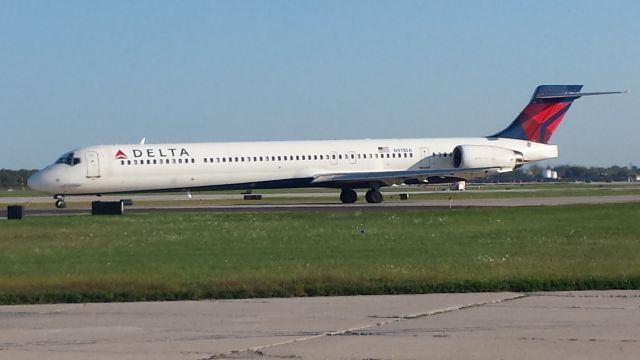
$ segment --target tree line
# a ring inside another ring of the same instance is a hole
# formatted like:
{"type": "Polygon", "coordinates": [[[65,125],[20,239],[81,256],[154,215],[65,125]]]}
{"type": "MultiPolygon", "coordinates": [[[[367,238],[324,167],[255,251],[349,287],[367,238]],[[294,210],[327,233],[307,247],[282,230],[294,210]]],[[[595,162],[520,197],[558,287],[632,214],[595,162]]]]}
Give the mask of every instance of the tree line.
{"type": "MultiPolygon", "coordinates": [[[[557,172],[559,181],[591,181],[595,182],[604,181],[628,181],[629,178],[633,179],[640,174],[640,170],[637,166],[619,167],[621,166],[601,167],[591,167],[564,165],[552,167],[542,167],[538,165],[524,167],[515,171],[480,179],[474,180],[474,182],[528,182],[541,181],[545,180],[543,176],[546,169],[549,169],[557,172]]],[[[7,189],[18,189],[27,188],[27,179],[38,170],[34,170],[21,169],[21,170],[0,169],[0,188],[7,189]]]]}
{"type": "Polygon", "coordinates": [[[527,182],[549,180],[544,178],[544,174],[545,170],[551,170],[557,172],[557,180],[552,181],[568,181],[573,182],[577,181],[594,182],[627,181],[635,179],[637,175],[640,175],[639,167],[631,165],[626,167],[615,166],[607,167],[590,167],[566,165],[561,165],[553,167],[543,167],[536,164],[531,166],[527,166],[512,172],[496,175],[484,179],[489,182],[527,182]]]}
{"type": "Polygon", "coordinates": [[[27,188],[27,179],[38,170],[29,170],[24,169],[18,170],[0,169],[0,188],[7,189],[18,189],[27,188]]]}

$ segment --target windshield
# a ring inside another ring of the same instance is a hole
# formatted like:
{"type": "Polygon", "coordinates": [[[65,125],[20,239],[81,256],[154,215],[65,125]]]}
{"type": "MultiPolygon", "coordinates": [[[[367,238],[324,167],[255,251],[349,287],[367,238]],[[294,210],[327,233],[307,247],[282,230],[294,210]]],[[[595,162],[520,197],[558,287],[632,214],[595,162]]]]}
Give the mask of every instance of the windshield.
{"type": "Polygon", "coordinates": [[[70,152],[61,156],[55,163],[58,164],[66,164],[72,166],[77,164],[80,163],[80,158],[76,157],[74,157],[74,153],[70,152]]]}

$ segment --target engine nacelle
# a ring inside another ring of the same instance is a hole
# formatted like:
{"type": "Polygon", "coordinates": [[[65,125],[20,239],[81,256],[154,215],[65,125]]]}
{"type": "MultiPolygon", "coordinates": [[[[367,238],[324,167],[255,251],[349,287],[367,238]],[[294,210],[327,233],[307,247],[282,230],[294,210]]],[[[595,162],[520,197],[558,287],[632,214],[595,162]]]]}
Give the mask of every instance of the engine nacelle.
{"type": "Polygon", "coordinates": [[[524,164],[524,157],[522,153],[513,150],[495,146],[475,145],[459,145],[454,148],[453,155],[454,168],[482,168],[491,167],[511,170],[519,168],[524,164]]]}

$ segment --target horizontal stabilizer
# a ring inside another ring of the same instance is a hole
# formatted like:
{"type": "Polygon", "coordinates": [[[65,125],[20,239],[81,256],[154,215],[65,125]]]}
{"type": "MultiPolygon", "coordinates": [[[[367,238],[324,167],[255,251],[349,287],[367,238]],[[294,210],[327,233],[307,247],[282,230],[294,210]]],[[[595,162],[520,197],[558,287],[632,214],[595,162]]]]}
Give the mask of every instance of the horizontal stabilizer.
{"type": "Polygon", "coordinates": [[[569,98],[578,98],[583,96],[598,95],[619,94],[630,93],[627,89],[626,91],[620,91],[598,92],[570,92],[551,94],[536,94],[535,99],[548,99],[569,98]]]}

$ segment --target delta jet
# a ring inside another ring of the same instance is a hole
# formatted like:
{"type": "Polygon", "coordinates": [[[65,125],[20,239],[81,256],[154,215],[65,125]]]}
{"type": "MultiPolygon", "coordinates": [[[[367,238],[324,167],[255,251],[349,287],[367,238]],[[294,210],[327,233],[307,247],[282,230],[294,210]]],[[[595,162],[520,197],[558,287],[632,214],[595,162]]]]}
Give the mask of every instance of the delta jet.
{"type": "Polygon", "coordinates": [[[528,163],[558,157],[558,146],[547,143],[574,100],[583,96],[622,93],[621,91],[581,93],[582,85],[542,85],[536,89],[529,103],[509,126],[493,135],[481,137],[300,141],[240,142],[110,145],[102,145],[79,148],[62,155],[56,162],[31,176],[27,184],[34,189],[53,194],[57,208],[65,207],[65,195],[93,194],[97,195],[136,192],[194,191],[226,189],[246,190],[276,188],[320,187],[341,189],[340,200],[344,203],[355,203],[358,199],[355,189],[368,189],[365,198],[368,203],[380,203],[383,199],[380,188],[396,184],[435,184],[461,181],[515,170],[528,163]]]}

